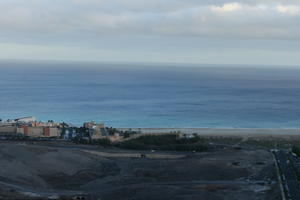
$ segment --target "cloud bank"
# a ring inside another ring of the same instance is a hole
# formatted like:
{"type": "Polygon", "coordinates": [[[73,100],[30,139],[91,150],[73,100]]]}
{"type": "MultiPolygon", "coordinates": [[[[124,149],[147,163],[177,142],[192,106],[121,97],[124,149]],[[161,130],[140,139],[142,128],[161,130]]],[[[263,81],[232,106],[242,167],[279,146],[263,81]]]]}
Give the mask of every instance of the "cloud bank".
{"type": "Polygon", "coordinates": [[[182,0],[0,0],[0,59],[31,59],[64,60],[124,61],[151,62],[213,63],[273,64],[286,64],[300,66],[300,0],[182,0]]]}
{"type": "Polygon", "coordinates": [[[86,34],[105,35],[109,34],[122,35],[132,35],[195,36],[238,37],[271,38],[277,38],[288,39],[300,37],[300,1],[271,1],[267,0],[263,1],[249,1],[245,0],[240,2],[224,1],[168,0],[154,0],[150,1],[144,0],[62,0],[58,1],[50,0],[2,0],[0,3],[0,26],[2,35],[7,35],[18,32],[19,33],[34,35],[40,34],[71,35],[81,35],[86,34]]]}

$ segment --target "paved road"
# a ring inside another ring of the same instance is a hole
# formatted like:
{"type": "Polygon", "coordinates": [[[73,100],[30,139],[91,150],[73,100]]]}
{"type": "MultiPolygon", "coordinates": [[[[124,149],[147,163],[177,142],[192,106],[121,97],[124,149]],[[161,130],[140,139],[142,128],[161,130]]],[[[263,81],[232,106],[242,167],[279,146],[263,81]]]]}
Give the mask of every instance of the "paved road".
{"type": "Polygon", "coordinates": [[[300,189],[296,174],[292,163],[289,159],[289,153],[288,151],[280,150],[275,152],[274,152],[277,162],[281,172],[281,174],[285,188],[286,192],[286,195],[287,199],[296,200],[300,200],[300,189]]]}

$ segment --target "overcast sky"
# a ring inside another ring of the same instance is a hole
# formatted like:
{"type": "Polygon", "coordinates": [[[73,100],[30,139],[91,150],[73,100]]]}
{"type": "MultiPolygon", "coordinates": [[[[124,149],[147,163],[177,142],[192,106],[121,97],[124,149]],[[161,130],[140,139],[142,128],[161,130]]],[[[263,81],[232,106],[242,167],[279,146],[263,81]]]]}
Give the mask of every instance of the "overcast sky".
{"type": "Polygon", "coordinates": [[[0,0],[0,59],[59,60],[65,60],[131,62],[156,62],[218,64],[293,65],[300,66],[300,0],[246,0],[240,1],[218,0],[68,0],[0,0]]]}

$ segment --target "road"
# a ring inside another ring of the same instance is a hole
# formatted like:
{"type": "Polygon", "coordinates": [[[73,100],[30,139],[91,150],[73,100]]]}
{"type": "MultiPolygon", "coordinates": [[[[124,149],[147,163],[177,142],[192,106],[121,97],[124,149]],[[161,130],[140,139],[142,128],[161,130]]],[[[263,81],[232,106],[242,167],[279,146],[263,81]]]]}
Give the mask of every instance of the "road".
{"type": "Polygon", "coordinates": [[[300,189],[296,173],[294,167],[292,163],[289,159],[289,154],[291,154],[287,151],[281,150],[279,150],[274,152],[280,171],[285,189],[285,192],[287,199],[296,200],[300,200],[300,189]]]}

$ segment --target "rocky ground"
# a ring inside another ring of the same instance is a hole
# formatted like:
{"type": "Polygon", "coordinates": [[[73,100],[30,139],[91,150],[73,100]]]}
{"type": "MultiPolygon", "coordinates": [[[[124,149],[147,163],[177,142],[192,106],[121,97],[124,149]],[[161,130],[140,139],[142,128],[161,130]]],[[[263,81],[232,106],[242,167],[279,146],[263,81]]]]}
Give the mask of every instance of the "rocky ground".
{"type": "Polygon", "coordinates": [[[129,151],[112,148],[101,148],[96,146],[76,145],[69,143],[33,142],[0,142],[0,199],[66,199],[137,200],[179,199],[186,200],[228,200],[238,199],[236,200],[280,199],[276,173],[272,154],[265,150],[235,149],[225,149],[199,153],[166,152],[129,151]],[[147,157],[140,157],[144,153],[147,157]]]}

